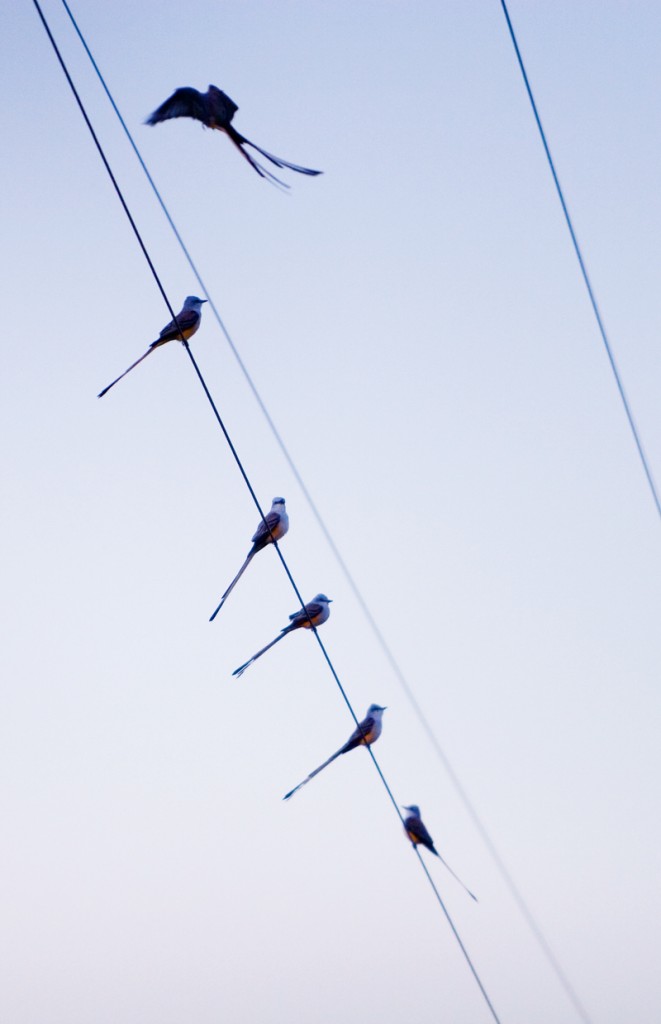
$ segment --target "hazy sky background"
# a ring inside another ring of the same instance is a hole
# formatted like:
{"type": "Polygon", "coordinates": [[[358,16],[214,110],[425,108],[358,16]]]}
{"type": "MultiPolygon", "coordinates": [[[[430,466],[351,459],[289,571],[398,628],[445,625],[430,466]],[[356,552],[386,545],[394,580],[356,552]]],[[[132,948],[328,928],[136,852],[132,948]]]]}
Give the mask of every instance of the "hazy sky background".
{"type": "MultiPolygon", "coordinates": [[[[72,8],[269,409],[441,743],[595,1024],[657,1024],[661,1010],[659,846],[659,633],[661,532],[577,268],[498,2],[82,2],[72,8]],[[287,173],[289,196],[260,181],[223,136],[182,120],[148,129],[142,120],[178,86],[212,82],[237,101],[236,128],[272,152],[325,171],[318,180],[287,173]]],[[[289,636],[237,682],[230,672],[283,627],[297,603],[273,550],[259,555],[213,626],[206,621],[249,546],[258,517],[183,351],[173,344],[157,352],[100,402],[95,395],[145,349],[169,318],[30,2],[4,5],[1,18],[5,120],[1,179],[4,352],[1,388],[3,505],[3,694],[0,783],[3,830],[0,1018],[8,1024],[400,1023],[478,1024],[490,1017],[365,752],[343,757],[286,805],[280,797],[347,738],[353,723],[311,636],[289,636]]],[[[657,479],[661,480],[659,331],[661,7],[646,2],[512,2],[511,13],[619,364],[657,479]]],[[[436,861],[429,865],[504,1024],[557,1024],[579,1019],[535,943],[376,644],[208,309],[192,346],[262,503],[285,494],[293,525],[282,547],[306,600],[322,589],[335,600],[322,636],[359,715],[372,700],[389,706],[376,753],[400,803],[417,802],[442,854],[481,899],[475,906],[436,861]]],[[[45,0],[47,15],[175,308],[198,289],[58,1],[45,0]]]]}

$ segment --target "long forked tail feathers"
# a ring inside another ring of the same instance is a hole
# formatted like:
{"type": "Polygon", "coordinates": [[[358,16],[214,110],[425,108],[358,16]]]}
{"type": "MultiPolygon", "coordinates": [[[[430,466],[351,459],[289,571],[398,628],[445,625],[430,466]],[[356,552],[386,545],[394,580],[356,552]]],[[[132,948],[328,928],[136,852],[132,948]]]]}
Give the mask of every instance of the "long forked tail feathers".
{"type": "Polygon", "coordinates": [[[222,596],[220,602],[210,617],[209,622],[213,622],[215,618],[223,606],[224,603],[254,556],[256,552],[253,547],[249,553],[240,569],[222,596]]]}
{"type": "Polygon", "coordinates": [[[476,902],[478,902],[477,897],[472,893],[444,859],[438,852],[435,847],[432,847],[432,851],[437,857],[449,872],[462,887],[469,896],[476,902]]]}
{"type": "Polygon", "coordinates": [[[283,800],[289,800],[296,792],[310,781],[339,756],[346,752],[344,747],[342,747],[332,755],[322,764],[310,773],[306,778],[283,797],[283,800]]]}
{"type": "Polygon", "coordinates": [[[283,637],[296,628],[293,624],[284,628],[278,636],[255,654],[245,663],[235,670],[232,674],[234,677],[239,678],[245,670],[282,639],[283,637]]]}
{"type": "Polygon", "coordinates": [[[130,366],[117,378],[99,393],[97,397],[103,397],[111,388],[128,374],[132,370],[138,365],[153,351],[155,342],[143,355],[130,366]]]}
{"type": "Polygon", "coordinates": [[[289,191],[290,186],[269,171],[249,154],[244,148],[244,145],[251,145],[245,138],[238,133],[229,125],[225,130],[228,136],[241,154],[256,172],[261,177],[273,184],[289,191]]]}
{"type": "Polygon", "coordinates": [[[249,145],[276,166],[280,168],[286,168],[305,175],[312,176],[317,176],[323,173],[322,171],[309,168],[287,161],[272,154],[263,149],[241,135],[241,140],[244,145],[249,145]]]}

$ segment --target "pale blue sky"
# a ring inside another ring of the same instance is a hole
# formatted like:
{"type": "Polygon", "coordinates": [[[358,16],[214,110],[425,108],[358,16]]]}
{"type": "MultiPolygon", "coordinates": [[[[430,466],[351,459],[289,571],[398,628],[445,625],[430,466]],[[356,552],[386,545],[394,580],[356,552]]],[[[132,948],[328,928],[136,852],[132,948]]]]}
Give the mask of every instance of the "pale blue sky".
{"type": "MultiPolygon", "coordinates": [[[[659,526],[583,289],[498,3],[81,2],[73,9],[245,361],[429,720],[595,1024],[656,1024],[661,1013],[659,847],[659,526]],[[183,120],[148,129],[141,121],[178,86],[214,82],[239,104],[235,127],[266,149],[326,172],[317,180],[291,174],[287,197],[259,180],[224,138],[183,120]]],[[[173,345],[158,352],[100,402],[95,394],[144,350],[169,319],[31,5],[2,11],[5,124],[1,185],[5,337],[0,406],[5,501],[0,795],[4,825],[1,1019],[8,1024],[346,1023],[479,1024],[489,1016],[365,753],[349,754],[285,805],[280,797],[345,740],[353,725],[311,636],[290,636],[236,682],[230,672],[283,626],[297,604],[273,552],[260,554],[212,627],[206,619],[247,551],[257,515],[182,350],[173,345]]],[[[660,10],[650,3],[512,3],[511,13],[627,389],[657,478],[661,478],[659,332],[660,10]]],[[[504,1024],[558,1024],[578,1019],[539,951],[393,677],[277,448],[213,319],[206,312],[193,348],[261,500],[285,494],[293,524],[282,548],[306,598],[322,589],[335,600],[323,636],[359,715],[372,700],[389,706],[376,753],[401,803],[418,802],[439,849],[481,899],[476,907],[436,862],[431,869],[504,1024]]],[[[58,2],[46,0],[47,14],[174,305],[197,288],[58,2]]]]}

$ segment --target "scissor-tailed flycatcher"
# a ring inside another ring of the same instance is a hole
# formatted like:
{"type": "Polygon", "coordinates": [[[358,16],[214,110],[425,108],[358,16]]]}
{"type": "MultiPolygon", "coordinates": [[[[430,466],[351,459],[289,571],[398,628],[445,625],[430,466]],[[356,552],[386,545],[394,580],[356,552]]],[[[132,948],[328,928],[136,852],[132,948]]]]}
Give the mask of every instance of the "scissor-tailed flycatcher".
{"type": "Polygon", "coordinates": [[[409,812],[404,822],[405,831],[413,846],[423,845],[442,862],[447,869],[473,900],[477,901],[476,897],[465,885],[438,852],[431,837],[420,816],[420,809],[416,804],[402,807],[409,812]]]}
{"type": "Polygon", "coordinates": [[[284,187],[288,186],[256,161],[243,147],[250,146],[275,165],[281,168],[287,168],[306,175],[315,176],[323,172],[291,163],[269,153],[247,139],[235,130],[230,123],[239,108],[226,94],[213,85],[209,85],[207,93],[201,93],[193,87],[183,87],[178,89],[155,111],[148,118],[145,123],[149,125],[155,125],[165,120],[180,117],[189,117],[199,120],[206,127],[224,131],[242,155],[260,176],[276,182],[284,187]]]}
{"type": "Polygon", "coordinates": [[[290,624],[282,629],[280,635],[260,650],[241,666],[231,673],[238,678],[249,666],[290,632],[300,628],[308,629],[319,626],[327,620],[330,614],[329,604],[333,602],[324,594],[320,593],[302,609],[290,615],[290,624]]]}
{"type": "Polygon", "coordinates": [[[198,330],[201,320],[201,305],[207,301],[193,296],[188,296],[185,300],[182,309],[175,319],[169,322],[161,331],[158,339],[151,344],[146,352],[123,373],[99,393],[98,397],[102,397],[118,382],[147,357],[155,349],[172,340],[182,340],[182,335],[186,341],[198,330]]]}
{"type": "Polygon", "coordinates": [[[298,785],[284,796],[283,800],[287,800],[338,757],[360,746],[370,746],[380,737],[382,730],[382,716],[386,708],[372,703],[368,708],[366,716],[359,724],[346,743],[322,764],[313,771],[298,785]]]}
{"type": "Polygon", "coordinates": [[[213,621],[223,605],[228,596],[255,555],[269,544],[279,540],[286,534],[289,528],[289,521],[285,505],[285,499],[281,497],[273,497],[271,509],[260,523],[252,538],[253,545],[240,569],[224,593],[219,604],[211,616],[209,621],[213,621]]]}

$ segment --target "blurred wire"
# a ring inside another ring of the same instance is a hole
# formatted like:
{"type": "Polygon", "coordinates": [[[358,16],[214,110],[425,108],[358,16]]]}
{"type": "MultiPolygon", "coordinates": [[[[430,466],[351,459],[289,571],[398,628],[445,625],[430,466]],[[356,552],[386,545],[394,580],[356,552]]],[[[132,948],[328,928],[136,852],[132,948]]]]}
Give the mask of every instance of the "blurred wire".
{"type": "MultiPolygon", "coordinates": [[[[172,319],[176,322],[176,316],[159,276],[110,166],[40,6],[38,0],[32,0],[37,12],[104,165],[172,319]]],[[[181,340],[240,472],[262,520],[266,518],[249,478],[196,361],[182,333],[181,340]]],[[[463,943],[432,878],[418,851],[418,859],[475,980],[496,1024],[500,1024],[499,1019],[466,948],[463,943]]],[[[322,653],[357,728],[360,724],[353,707],[320,636],[310,620],[310,626],[322,653]]],[[[405,823],[399,806],[370,746],[367,751],[403,827],[405,823]]],[[[273,543],[287,576],[303,610],[305,605],[295,580],[277,543],[274,538],[273,543]]]]}

